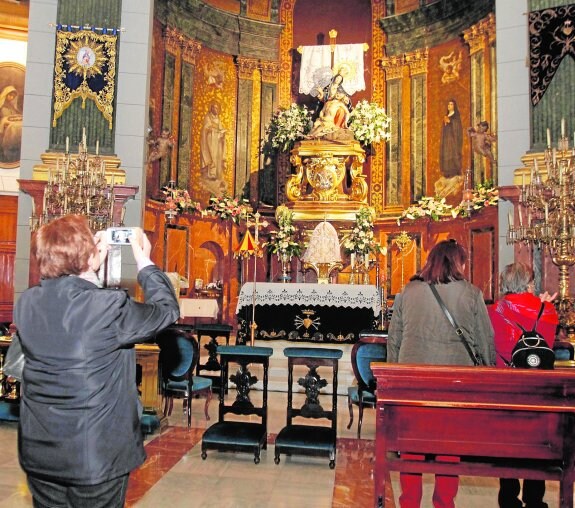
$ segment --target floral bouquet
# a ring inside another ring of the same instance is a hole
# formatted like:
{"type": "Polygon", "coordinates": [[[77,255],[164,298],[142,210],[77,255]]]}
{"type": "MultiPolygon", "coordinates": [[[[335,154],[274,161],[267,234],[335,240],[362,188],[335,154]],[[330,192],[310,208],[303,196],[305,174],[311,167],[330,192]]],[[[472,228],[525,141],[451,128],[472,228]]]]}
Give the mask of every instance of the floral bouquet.
{"type": "Polygon", "coordinates": [[[278,225],[278,232],[265,244],[272,253],[277,255],[279,259],[286,258],[289,260],[294,256],[299,257],[301,254],[301,245],[296,241],[295,237],[297,230],[293,223],[294,213],[284,206],[278,206],[276,213],[276,218],[278,225]]]}
{"type": "Polygon", "coordinates": [[[188,212],[188,213],[201,212],[202,210],[200,203],[192,200],[187,190],[168,186],[161,189],[162,193],[166,196],[165,201],[165,209],[167,215],[174,216],[179,213],[188,212]]]}
{"type": "Polygon", "coordinates": [[[355,139],[365,146],[378,142],[389,140],[391,136],[390,126],[391,122],[391,118],[386,114],[385,109],[379,106],[375,103],[370,103],[366,100],[361,100],[356,105],[350,115],[348,127],[353,131],[355,139]]]}
{"type": "Polygon", "coordinates": [[[272,116],[270,123],[266,126],[265,136],[263,141],[262,152],[268,154],[278,152],[286,152],[290,150],[296,141],[304,138],[311,128],[311,113],[306,106],[299,106],[293,103],[286,109],[281,109],[272,116]]]}
{"type": "Polygon", "coordinates": [[[376,254],[381,253],[385,254],[385,249],[375,240],[373,230],[373,208],[366,206],[362,206],[356,215],[356,221],[350,233],[344,237],[343,245],[347,253],[352,253],[365,254],[372,253],[376,254]]]}
{"type": "Polygon", "coordinates": [[[489,206],[497,206],[499,198],[498,190],[490,180],[477,185],[473,191],[471,196],[470,203],[463,202],[454,207],[447,204],[445,198],[440,199],[432,197],[423,197],[414,205],[405,210],[397,220],[398,226],[403,219],[415,220],[421,217],[428,217],[435,221],[448,217],[454,218],[458,216],[468,216],[471,212],[476,211],[489,206]]]}
{"type": "Polygon", "coordinates": [[[248,200],[241,198],[233,198],[225,194],[219,197],[214,196],[210,197],[206,211],[211,214],[218,217],[222,220],[232,220],[235,224],[239,224],[241,220],[247,220],[251,217],[253,210],[248,200]]]}
{"type": "Polygon", "coordinates": [[[455,218],[459,215],[459,211],[452,206],[446,203],[446,198],[439,199],[434,197],[422,197],[416,204],[412,205],[403,212],[397,221],[398,225],[400,224],[403,219],[415,220],[424,217],[428,217],[435,221],[439,220],[446,217],[451,217],[455,218]]]}
{"type": "Polygon", "coordinates": [[[487,181],[477,185],[473,192],[471,200],[473,210],[477,210],[484,207],[493,206],[497,206],[499,199],[499,194],[498,189],[494,186],[492,181],[487,181]]]}

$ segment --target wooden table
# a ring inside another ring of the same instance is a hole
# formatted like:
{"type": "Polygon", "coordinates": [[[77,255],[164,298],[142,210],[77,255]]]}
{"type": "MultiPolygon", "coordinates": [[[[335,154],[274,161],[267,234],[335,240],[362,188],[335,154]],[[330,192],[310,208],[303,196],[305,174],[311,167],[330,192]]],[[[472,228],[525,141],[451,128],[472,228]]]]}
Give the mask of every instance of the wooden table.
{"type": "Polygon", "coordinates": [[[390,471],[548,480],[560,481],[560,507],[573,508],[573,483],[575,479],[575,371],[564,369],[554,371],[484,367],[432,366],[374,363],[372,369],[377,381],[377,405],[374,506],[385,506],[385,483],[390,471]],[[401,459],[397,452],[424,455],[424,460],[401,459]],[[459,462],[446,462],[435,459],[441,455],[459,457],[459,462]]]}

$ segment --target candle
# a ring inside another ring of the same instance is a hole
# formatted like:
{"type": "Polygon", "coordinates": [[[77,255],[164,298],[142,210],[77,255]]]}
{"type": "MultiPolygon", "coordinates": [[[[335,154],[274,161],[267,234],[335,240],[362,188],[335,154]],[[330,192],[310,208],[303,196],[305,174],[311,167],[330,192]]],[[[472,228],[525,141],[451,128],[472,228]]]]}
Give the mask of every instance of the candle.
{"type": "Polygon", "coordinates": [[[85,127],[83,127],[82,142],[83,146],[86,147],[86,132],[85,127]]]}
{"type": "Polygon", "coordinates": [[[547,128],[547,146],[550,147],[551,147],[551,135],[550,130],[551,129],[547,128]]]}
{"type": "Polygon", "coordinates": [[[510,210],[508,213],[508,224],[510,229],[513,228],[514,225],[512,213],[510,210]]]}
{"type": "Polygon", "coordinates": [[[545,222],[548,222],[548,203],[545,203],[545,222]]]}
{"type": "Polygon", "coordinates": [[[519,226],[521,227],[523,226],[522,215],[522,207],[520,206],[518,207],[519,221],[519,226]]]}
{"type": "Polygon", "coordinates": [[[565,120],[563,117],[561,120],[561,137],[564,138],[565,138],[565,120]]]}
{"type": "MultiPolygon", "coordinates": [[[[69,151],[69,138],[67,135],[66,140],[66,147],[65,152],[68,153],[69,151]]],[[[574,135],[575,137],[575,132],[574,135]]]]}
{"type": "Polygon", "coordinates": [[[526,174],[522,173],[522,189],[525,190],[525,175],[526,174]]]}
{"type": "Polygon", "coordinates": [[[368,252],[365,256],[365,266],[368,270],[369,268],[369,261],[370,261],[369,259],[370,257],[368,252]]]}
{"type": "Polygon", "coordinates": [[[356,256],[354,252],[352,252],[350,258],[350,262],[352,270],[354,269],[355,265],[355,258],[356,256]]]}
{"type": "Polygon", "coordinates": [[[99,140],[97,140],[96,143],[96,155],[99,155],[99,140]]]}

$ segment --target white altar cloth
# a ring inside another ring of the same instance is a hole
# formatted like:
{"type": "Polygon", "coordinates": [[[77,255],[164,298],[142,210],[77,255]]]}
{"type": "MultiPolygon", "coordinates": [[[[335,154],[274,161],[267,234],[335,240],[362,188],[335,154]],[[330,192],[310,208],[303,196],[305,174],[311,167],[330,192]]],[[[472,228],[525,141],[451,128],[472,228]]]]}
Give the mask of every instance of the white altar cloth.
{"type": "MultiPolygon", "coordinates": [[[[381,312],[381,299],[376,285],[293,283],[272,283],[256,282],[255,306],[268,305],[308,305],[359,308],[371,308],[375,316],[381,312]]],[[[241,289],[236,309],[237,315],[243,307],[252,306],[253,292],[253,282],[246,282],[241,289]]]]}

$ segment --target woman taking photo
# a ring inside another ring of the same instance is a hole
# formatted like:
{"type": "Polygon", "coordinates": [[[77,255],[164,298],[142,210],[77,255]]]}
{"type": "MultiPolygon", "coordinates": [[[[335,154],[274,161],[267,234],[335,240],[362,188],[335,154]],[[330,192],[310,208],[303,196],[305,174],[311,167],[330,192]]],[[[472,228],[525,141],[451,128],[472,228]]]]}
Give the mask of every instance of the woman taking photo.
{"type": "MultiPolygon", "coordinates": [[[[444,304],[460,327],[465,329],[473,342],[468,344],[485,365],[494,365],[495,359],[493,332],[481,290],[465,280],[466,250],[454,240],[444,240],[433,247],[421,272],[415,275],[395,299],[388,337],[388,362],[399,363],[447,365],[475,365],[460,337],[442,310],[430,287],[433,283],[444,304]]],[[[436,475],[433,502],[434,508],[455,508],[454,499],[457,493],[459,481],[457,476],[436,475]]],[[[422,474],[400,473],[402,493],[399,499],[401,508],[419,508],[422,496],[422,474]]],[[[401,454],[405,458],[423,461],[423,457],[401,454]]],[[[446,457],[448,461],[457,460],[457,457],[446,457]]]]}
{"type": "Polygon", "coordinates": [[[106,258],[107,248],[104,231],[93,235],[84,216],[70,215],[55,220],[41,227],[33,237],[31,251],[37,262],[42,279],[39,285],[26,290],[17,301],[14,316],[25,359],[22,381],[19,429],[19,461],[26,474],[35,507],[123,508],[129,472],[143,463],[145,455],[139,421],[134,344],[149,339],[179,318],[179,307],[169,279],[150,259],[150,243],[139,227],[129,239],[138,268],[138,281],[144,290],[145,303],[138,303],[121,290],[99,289],[96,273],[106,258]]]}

